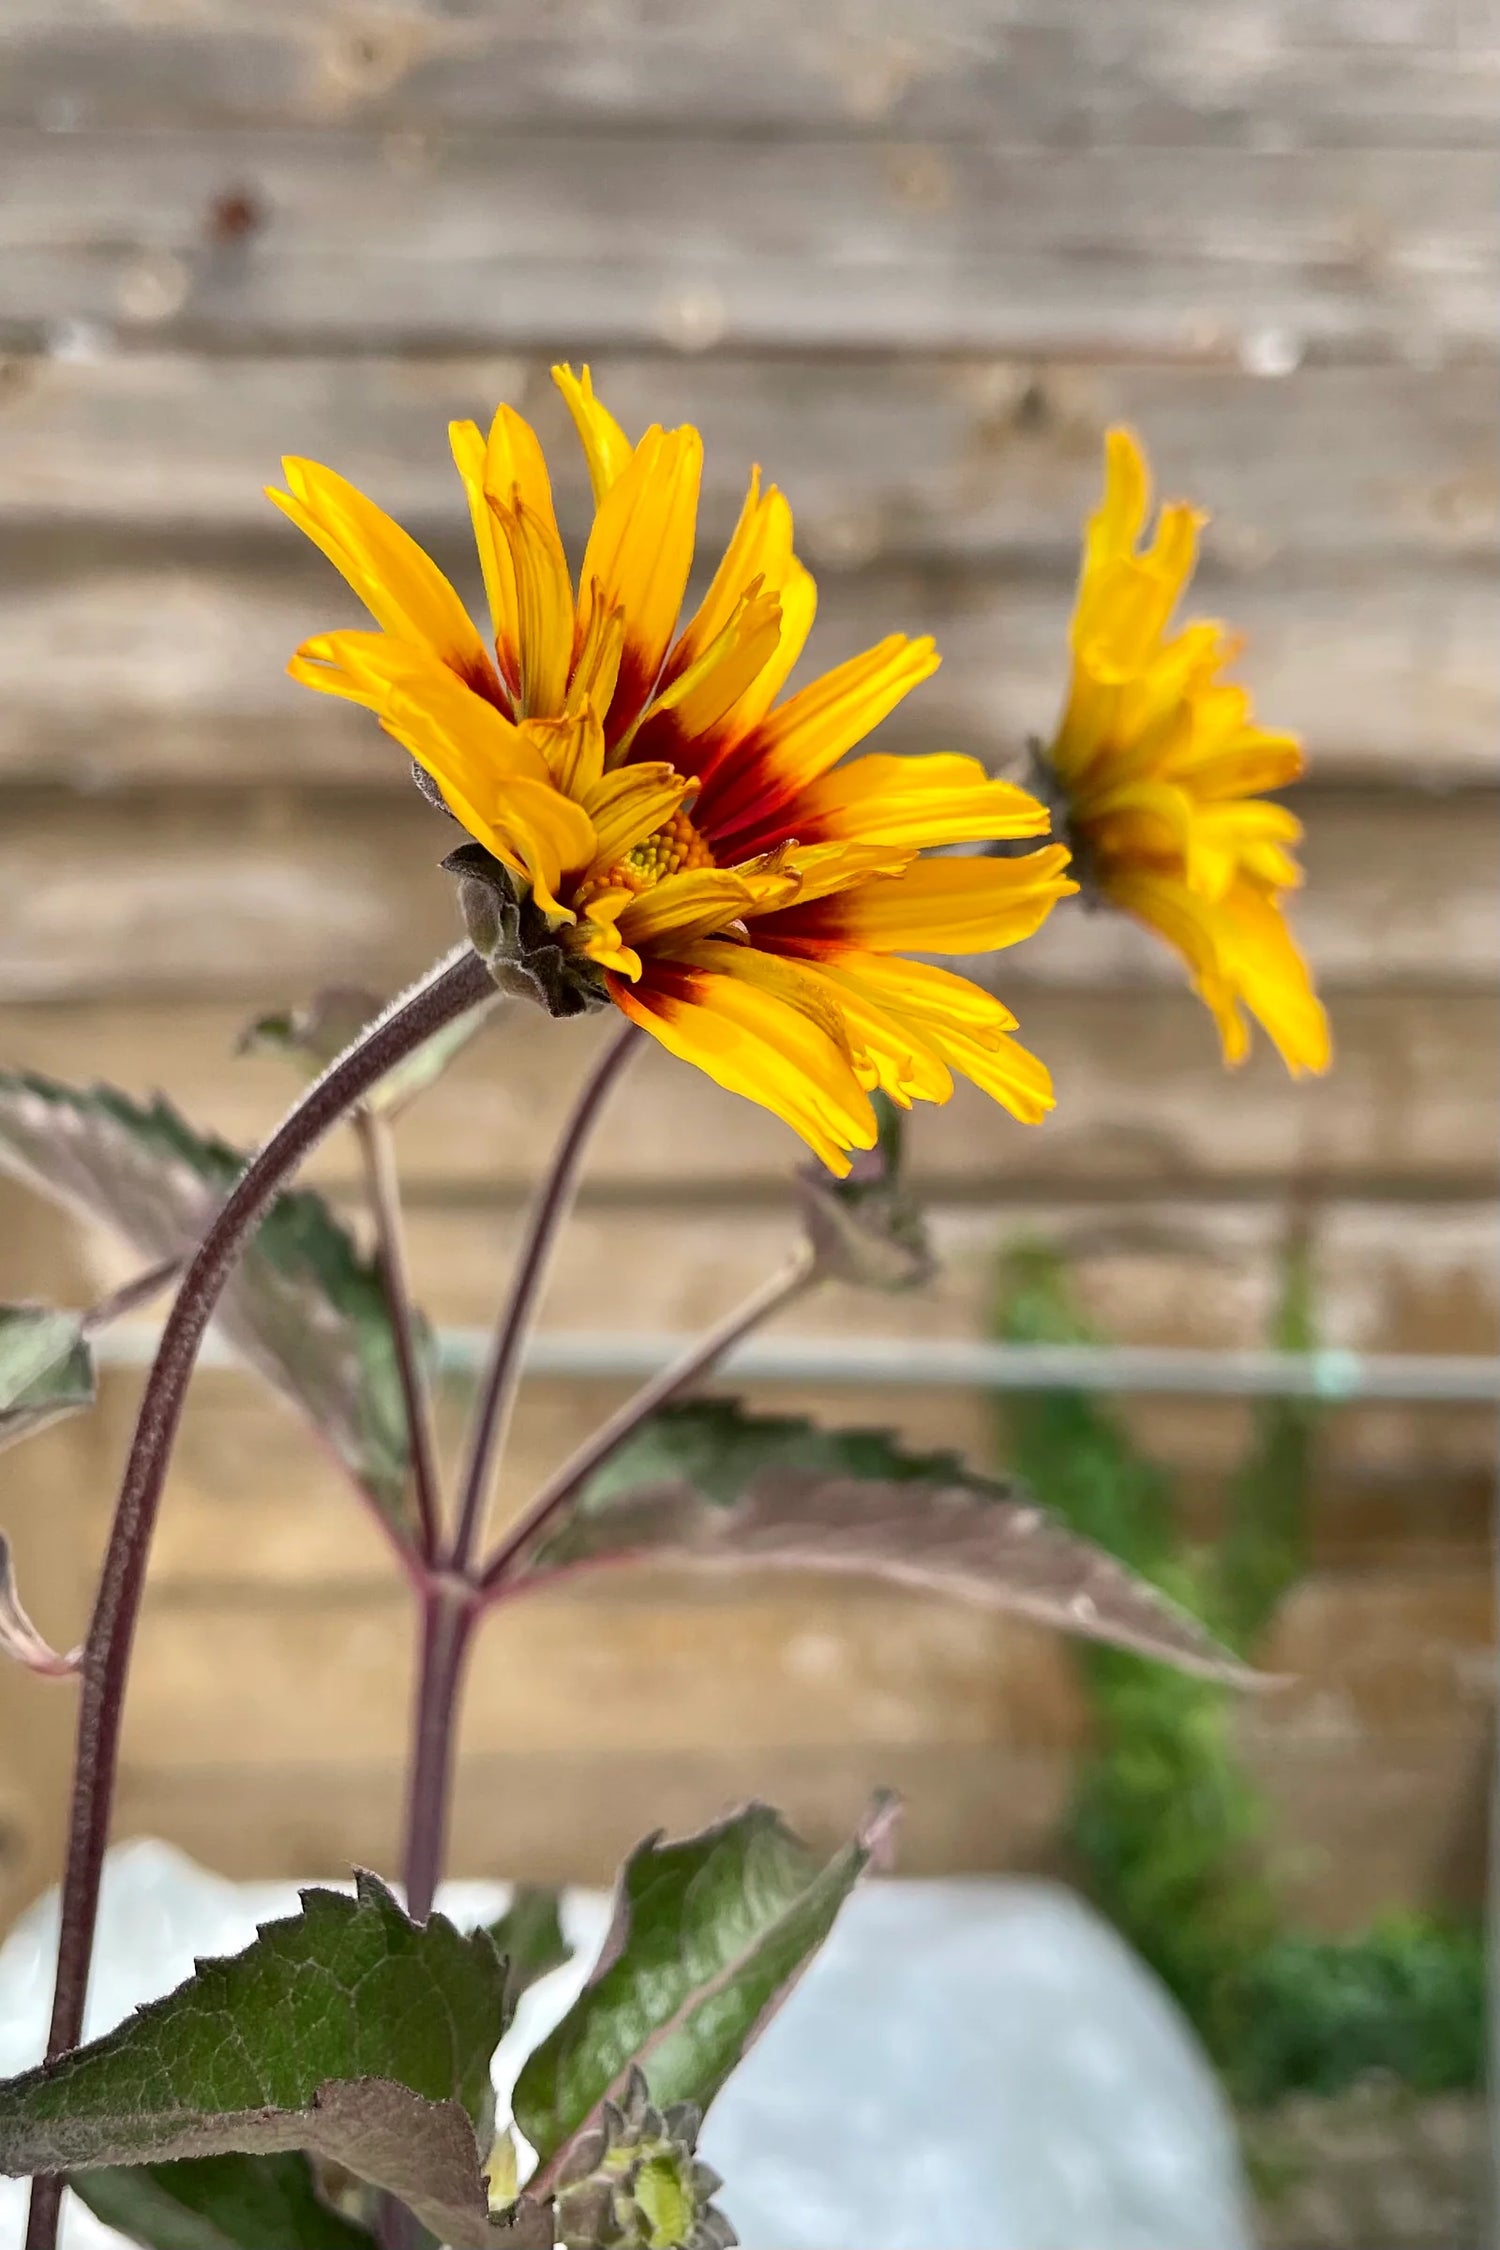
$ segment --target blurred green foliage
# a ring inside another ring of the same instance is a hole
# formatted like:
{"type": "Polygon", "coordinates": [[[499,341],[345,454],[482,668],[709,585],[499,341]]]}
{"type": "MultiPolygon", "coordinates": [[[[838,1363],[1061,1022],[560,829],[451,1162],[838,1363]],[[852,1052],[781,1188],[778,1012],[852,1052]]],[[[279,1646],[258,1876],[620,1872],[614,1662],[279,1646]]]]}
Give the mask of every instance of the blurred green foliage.
{"type": "MultiPolygon", "coordinates": [[[[1168,1985],[1198,2030],[1236,2099],[1264,2105],[1295,2089],[1332,2094],[1377,2071],[1422,2092],[1475,2088],[1484,2080],[1485,1963],[1481,1933],[1418,1914],[1390,1919],[1351,1941],[1316,1938],[1284,1928],[1273,1873],[1266,1863],[1262,1798],[1234,1746],[1231,1701],[1225,1690],[1119,1651],[1079,1644],[1096,1727],[1095,1748],[1079,1772],[1068,1835],[1095,1901],[1168,1985]]],[[[1179,1535],[1172,1480],[1137,1449],[1117,1411],[1082,1392],[1056,1392],[996,1400],[1001,1459],[1068,1523],[1153,1579],[1233,1646],[1248,1654],[1303,1567],[1317,1409],[1304,1400],[1257,1401],[1250,1452],[1229,1488],[1226,1529],[1213,1551],[1192,1551],[1179,1535]]],[[[1001,1339],[1022,1343],[1097,1341],[1075,1307],[1061,1260],[1046,1248],[1012,1250],[1002,1271],[994,1328],[1001,1339]]],[[[1274,1345],[1292,1351],[1315,1344],[1309,1255],[1297,1235],[1288,1243],[1274,1345]]]]}

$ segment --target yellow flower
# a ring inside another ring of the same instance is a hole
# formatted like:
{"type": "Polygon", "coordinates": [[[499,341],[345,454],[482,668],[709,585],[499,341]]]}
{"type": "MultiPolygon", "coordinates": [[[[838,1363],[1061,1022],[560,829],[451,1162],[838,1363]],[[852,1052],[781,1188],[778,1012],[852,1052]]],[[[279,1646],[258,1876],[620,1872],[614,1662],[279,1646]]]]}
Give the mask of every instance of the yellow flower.
{"type": "Polygon", "coordinates": [[[1239,1063],[1250,1045],[1241,1005],[1260,1021],[1294,1074],[1325,1069],[1331,1054],[1326,1017],[1282,913],[1281,894],[1302,881],[1290,849],[1302,832],[1293,813],[1257,794],[1295,780],[1304,766],[1297,738],[1254,726],[1248,692],[1218,676],[1238,651],[1220,624],[1193,621],[1167,637],[1172,615],[1192,572],[1201,515],[1180,502],[1162,506],[1150,546],[1140,545],[1150,502],[1147,464],[1132,434],[1118,427],[1107,434],[1105,495],[1087,530],[1072,630],[1072,685],[1060,729],[1046,757],[1085,888],[1151,926],[1181,954],[1218,1025],[1226,1062],[1239,1063]]]}
{"type": "Polygon", "coordinates": [[[1029,1122],[1053,1104],[1046,1068],[1010,1037],[1015,1018],[990,994],[948,970],[899,958],[905,950],[969,953],[1009,945],[1033,931],[1071,884],[1059,844],[1014,857],[922,858],[925,847],[1045,835],[1049,817],[1037,800],[961,755],[845,757],[939,661],[930,640],[894,635],[778,702],[811,628],[816,589],[793,551],[790,508],[755,472],[732,540],[694,616],[676,630],[693,556],[702,446],[697,430],[652,428],[633,445],[581,375],[554,370],[584,445],[595,508],[575,595],[539,440],[520,415],[502,405],[486,437],[474,423],[452,424],[449,436],[470,509],[494,634],[488,645],[450,583],[404,531],[330,469],[292,458],[276,502],[348,579],[381,630],[328,632],[304,643],[289,668],[304,683],[368,706],[435,784],[449,811],[523,890],[585,982],[682,1059],[783,1117],[837,1173],[877,1136],[869,1091],[878,1085],[899,1102],[947,1100],[959,1071],[1029,1122]]]}

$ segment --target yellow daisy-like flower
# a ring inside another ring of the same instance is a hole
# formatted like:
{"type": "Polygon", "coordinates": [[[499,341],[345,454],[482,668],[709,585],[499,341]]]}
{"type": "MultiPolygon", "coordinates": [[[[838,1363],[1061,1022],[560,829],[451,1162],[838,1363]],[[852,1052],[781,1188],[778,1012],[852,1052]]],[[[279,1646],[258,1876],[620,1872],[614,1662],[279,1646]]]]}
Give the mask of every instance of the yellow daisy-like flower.
{"type": "Polygon", "coordinates": [[[289,668],[304,683],[368,706],[432,781],[448,809],[518,887],[584,985],[720,1084],[780,1114],[836,1173],[877,1138],[870,1091],[878,1085],[898,1102],[947,1100],[958,1071],[1028,1122],[1053,1105],[1046,1068],[1010,1037],[1015,1018],[977,985],[904,951],[974,953],[1025,938],[1073,885],[1056,843],[1016,857],[922,857],[928,847],[1045,835],[1049,816],[1034,798],[961,755],[843,759],[939,662],[931,640],[895,635],[778,702],[812,625],[816,589],[793,550],[791,510],[754,472],[735,533],[695,615],[676,630],[693,556],[702,448],[697,430],[651,428],[633,445],[581,375],[554,370],[584,446],[596,506],[575,595],[539,439],[517,412],[501,406],[486,437],[472,422],[450,426],[489,602],[494,642],[487,644],[451,584],[402,529],[330,469],[291,458],[276,502],[342,572],[381,630],[328,632],[304,643],[289,668]]]}
{"type": "Polygon", "coordinates": [[[1298,739],[1253,725],[1249,693],[1219,676],[1238,648],[1218,623],[1191,622],[1167,637],[1172,616],[1192,573],[1202,515],[1181,502],[1162,505],[1150,545],[1142,545],[1150,499],[1148,466],[1132,434],[1116,427],[1107,434],[1104,501],[1088,525],[1072,629],[1073,679],[1061,726],[1045,758],[1086,888],[1149,925],[1181,954],[1218,1025],[1226,1061],[1242,1061],[1250,1044],[1242,1006],[1260,1021],[1294,1074],[1325,1069],[1331,1054],[1326,1016],[1283,916],[1281,894],[1302,880],[1290,849],[1303,832],[1292,812],[1258,794],[1296,779],[1304,767],[1298,739]]]}

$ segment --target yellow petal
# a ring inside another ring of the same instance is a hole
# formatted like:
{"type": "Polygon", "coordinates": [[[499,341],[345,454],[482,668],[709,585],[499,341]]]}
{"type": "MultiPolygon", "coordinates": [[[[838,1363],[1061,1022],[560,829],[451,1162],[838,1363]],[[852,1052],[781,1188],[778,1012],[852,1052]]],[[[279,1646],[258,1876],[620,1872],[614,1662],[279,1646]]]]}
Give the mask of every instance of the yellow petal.
{"type": "Polygon", "coordinates": [[[621,908],[630,902],[632,895],[628,890],[616,889],[590,898],[575,927],[562,932],[564,944],[569,951],[580,953],[600,966],[633,981],[641,976],[643,968],[641,957],[623,938],[617,925],[621,908]]]}
{"type": "Polygon", "coordinates": [[[1260,800],[1247,800],[1200,808],[1193,817],[1184,870],[1190,888],[1212,899],[1222,896],[1239,870],[1255,875],[1271,889],[1294,888],[1301,883],[1301,871],[1284,847],[1299,840],[1303,825],[1285,806],[1260,800]]]}
{"type": "Polygon", "coordinates": [[[394,688],[382,716],[385,727],[434,778],[457,818],[506,864],[523,868],[546,912],[565,913],[557,891],[565,875],[584,869],[593,857],[594,832],[584,812],[556,789],[543,756],[499,712],[452,680],[447,687],[426,679],[412,688],[394,688]]]}
{"type": "Polygon", "coordinates": [[[737,525],[707,592],[672,653],[665,677],[672,681],[695,664],[731,622],[754,583],[773,595],[778,592],[792,565],[792,515],[783,496],[776,487],[761,495],[759,467],[752,471],[749,488],[737,525]]]}
{"type": "Polygon", "coordinates": [[[894,635],[805,687],[769,716],[755,736],[758,758],[768,772],[804,787],[828,771],[845,753],[874,729],[914,687],[937,671],[940,659],[930,636],[912,640],[903,635],[894,635]]]}
{"type": "Polygon", "coordinates": [[[1045,1065],[1007,1033],[985,1044],[950,1031],[934,1035],[934,1042],[949,1064],[997,1101],[1022,1123],[1038,1124],[1056,1104],[1051,1080],[1045,1065]]]}
{"type": "Polygon", "coordinates": [[[740,871],[771,861],[795,880],[794,898],[800,906],[848,890],[874,876],[895,876],[912,863],[915,853],[911,846],[835,842],[821,845],[788,845],[760,861],[740,862],[740,871]]]}
{"type": "Polygon", "coordinates": [[[1046,835],[1051,825],[1046,807],[1018,786],[989,777],[977,759],[948,752],[908,757],[871,753],[852,761],[813,783],[788,810],[788,825],[800,838],[835,837],[908,844],[914,847],[1046,835]]]}
{"type": "Polygon", "coordinates": [[[490,495],[489,505],[510,553],[515,579],[518,621],[518,696],[523,716],[554,717],[563,714],[574,652],[575,626],[572,590],[566,559],[555,528],[518,496],[510,506],[490,495]]]}
{"type": "Polygon", "coordinates": [[[603,775],[604,751],[602,730],[596,710],[588,704],[555,720],[526,720],[520,730],[524,738],[538,749],[555,784],[562,793],[588,808],[589,797],[603,775]]]}
{"type": "Polygon", "coordinates": [[[394,651],[410,654],[407,644],[397,642],[384,632],[347,630],[316,635],[303,642],[287,666],[289,676],[301,684],[379,711],[388,691],[389,670],[382,660],[394,651]]]}
{"type": "Polygon", "coordinates": [[[882,1005],[867,981],[824,959],[803,962],[804,972],[823,981],[835,995],[854,1046],[868,1070],[869,1080],[905,1108],[917,1099],[943,1104],[953,1092],[952,1075],[931,1043],[911,1020],[882,1005]]]}
{"type": "Polygon", "coordinates": [[[586,620],[564,707],[571,712],[581,710],[587,702],[601,715],[609,710],[617,683],[623,643],[624,615],[620,607],[607,608],[597,599],[597,591],[583,602],[586,620]]]}
{"type": "Polygon", "coordinates": [[[837,990],[800,962],[757,949],[753,944],[728,947],[720,940],[706,939],[694,942],[675,941],[670,950],[674,960],[721,974],[725,973],[786,1005],[811,1022],[851,1065],[854,1050],[837,990]]]}
{"type": "Polygon", "coordinates": [[[962,1033],[981,1042],[1016,1028],[1016,1018],[992,993],[953,972],[932,963],[844,948],[819,955],[823,968],[904,1020],[908,1018],[948,1032],[962,1033]]]}
{"type": "Polygon", "coordinates": [[[1195,759],[1182,773],[1182,778],[1200,800],[1218,800],[1246,797],[1262,791],[1283,787],[1299,778],[1304,769],[1304,756],[1297,736],[1267,732],[1251,726],[1207,758],[1195,759]]]}
{"type": "Polygon", "coordinates": [[[872,880],[819,908],[830,919],[830,931],[877,952],[967,953],[1007,946],[1034,933],[1058,899],[1078,888],[1064,873],[1069,856],[1065,848],[1054,844],[1017,858],[920,859],[900,875],[872,880]]]}
{"type": "MultiPolygon", "coordinates": [[[[719,724],[776,651],[780,632],[780,611],[776,597],[753,588],[745,594],[720,631],[687,668],[672,678],[647,707],[634,738],[637,754],[659,748],[664,755],[680,744],[691,746],[719,724]]],[[[632,739],[627,733],[621,747],[632,739]]]]}
{"type": "Polygon", "coordinates": [[[1116,425],[1105,433],[1105,489],[1101,504],[1087,525],[1083,566],[1086,575],[1104,563],[1132,553],[1144,527],[1150,499],[1149,471],[1142,446],[1128,427],[1116,425]]]}
{"type": "MultiPolygon", "coordinates": [[[[632,897],[618,914],[623,936],[642,951],[675,951],[678,945],[719,931],[743,916],[757,895],[756,883],[726,869],[689,869],[667,876],[645,893],[632,897]]],[[[782,878],[782,895],[789,886],[782,878]]]]}
{"type": "Polygon", "coordinates": [[[1188,890],[1185,882],[1157,872],[1132,867],[1110,878],[1108,896],[1163,937],[1186,961],[1194,986],[1217,1022],[1226,1062],[1237,1065],[1249,1050],[1240,1007],[1242,1002],[1263,1024],[1293,1075],[1326,1069],[1332,1053],[1326,1016],[1280,910],[1246,881],[1237,882],[1223,898],[1212,902],[1188,890]]]}
{"type": "Polygon", "coordinates": [[[583,445],[590,476],[596,510],[608,492],[629,465],[633,449],[620,426],[594,394],[590,369],[586,364],[576,377],[569,365],[554,365],[551,374],[571,413],[583,445]]]}
{"type": "Polygon", "coordinates": [[[693,784],[667,765],[641,763],[604,773],[581,800],[596,833],[592,871],[605,872],[630,848],[655,833],[674,815],[693,784]]]}
{"type": "Polygon", "coordinates": [[[776,647],[734,706],[725,714],[716,731],[730,745],[765,718],[802,653],[810,634],[818,602],[815,582],[810,574],[794,556],[777,590],[780,612],[780,629],[776,647]]]}
{"type": "Polygon", "coordinates": [[[612,746],[639,714],[656,685],[674,631],[692,561],[702,450],[698,432],[689,427],[669,432],[653,427],[601,500],[587,546],[580,581],[584,591],[579,637],[586,640],[596,607],[623,609],[624,634],[617,689],[605,725],[612,746]]]}
{"type": "Polygon", "coordinates": [[[659,962],[648,964],[638,987],[608,979],[614,1002],[674,1054],[702,1070],[718,1084],[765,1107],[788,1123],[839,1177],[849,1172],[848,1150],[874,1146],[878,1127],[866,1094],[845,1057],[806,1015],[774,996],[736,978],[732,971],[739,947],[720,944],[723,968],[698,968],[659,962]]]}
{"type": "Polygon", "coordinates": [[[269,491],[268,497],[325,553],[386,632],[429,648],[463,677],[494,681],[494,667],[458,594],[424,550],[396,523],[337,473],[311,462],[290,456],[282,463],[290,492],[269,491]]]}
{"type": "Polygon", "coordinates": [[[508,541],[501,531],[490,504],[492,499],[509,508],[518,496],[532,514],[558,537],[550,482],[541,445],[530,425],[508,405],[502,405],[496,412],[486,439],[472,421],[449,424],[450,445],[465,489],[488,598],[499,663],[513,692],[520,691],[519,651],[520,621],[516,575],[508,541]]]}
{"type": "Polygon", "coordinates": [[[1292,1075],[1324,1072],[1332,1058],[1332,1044],[1326,1013],[1315,992],[1308,967],[1296,945],[1282,909],[1249,881],[1241,881],[1232,888],[1226,899],[1231,933],[1232,970],[1246,1003],[1274,1043],[1292,1075]]]}

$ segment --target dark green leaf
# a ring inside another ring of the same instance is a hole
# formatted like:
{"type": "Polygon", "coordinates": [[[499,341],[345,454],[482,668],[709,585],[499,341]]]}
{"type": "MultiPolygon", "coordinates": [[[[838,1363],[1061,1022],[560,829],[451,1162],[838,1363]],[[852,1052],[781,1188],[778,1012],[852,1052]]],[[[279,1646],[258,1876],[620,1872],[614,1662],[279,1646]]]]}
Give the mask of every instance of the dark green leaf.
{"type": "Polygon", "coordinates": [[[751,1417],[735,1402],[710,1400],[667,1409],[643,1427],[588,1485],[573,1512],[534,1558],[533,1570],[630,1556],[712,1567],[748,1566],[871,1576],[991,1608],[1014,1611],[1064,1630],[1148,1655],[1192,1673],[1245,1685],[1258,1677],[1215,1641],[1202,1624],[1134,1571],[1035,1504],[1022,1489],[971,1473],[953,1454],[913,1455],[885,1431],[826,1431],[798,1418],[751,1417]]]}
{"type": "Polygon", "coordinates": [[[532,1985],[571,1959],[573,1950],[563,1933],[559,1911],[559,1892],[545,1887],[519,1886],[505,1912],[489,1926],[489,1932],[507,1968],[507,2001],[512,2011],[522,1994],[532,1985]]]}
{"type": "MultiPolygon", "coordinates": [[[[299,1190],[277,1198],[224,1293],[216,1325],[227,1342],[312,1419],[359,1482],[393,1513],[401,1506],[407,1475],[406,1420],[390,1324],[378,1276],[321,1196],[299,1190]]],[[[242,1153],[189,1127],[164,1099],[145,1107],[108,1087],[77,1091],[37,1076],[0,1072],[0,1166],[89,1220],[110,1226],[152,1261],[189,1255],[246,1164],[242,1153]]]]}
{"type": "Polygon", "coordinates": [[[515,2227],[488,2214],[480,2167],[478,2131],[489,2146],[490,2059],[507,2023],[504,1968],[486,1931],[462,1935],[442,1915],[414,1924],[375,1877],[360,1875],[356,1898],[316,1888],[304,1893],[301,1914],[266,1925],[248,1949],[229,1960],[200,1963],[193,1978],[98,2041],[0,2086],[0,2170],[13,2174],[152,2164],[236,2153],[275,2154],[299,2149],[331,2161],[397,2196],[453,2250],[492,2250],[496,2240],[550,2243],[550,2223],[533,2209],[517,2207],[515,2227]]]}
{"type": "Polygon", "coordinates": [[[902,1179],[903,1113],[881,1092],[871,1096],[880,1123],[879,1139],[872,1150],[855,1152],[848,1175],[841,1180],[818,1163],[801,1168],[797,1176],[807,1233],[822,1274],[858,1285],[895,1292],[921,1285],[932,1277],[935,1268],[922,1211],[902,1179]]]}
{"type": "Polygon", "coordinates": [[[855,1839],[823,1866],[766,1806],[755,1804],[691,1840],[667,1845],[650,1838],[631,1855],[620,1873],[612,1925],[589,1983],[562,2022],[526,2062],[516,2087],[515,2120],[543,2159],[532,2193],[573,2170],[569,2150],[580,2132],[597,2133],[606,2102],[622,2103],[635,2070],[642,2072],[654,2103],[706,2108],[827,1936],[842,1903],[889,1833],[896,1813],[891,1799],[879,1799],[855,1839]]]}
{"type": "Polygon", "coordinates": [[[95,1390],[92,1360],[81,1315],[30,1305],[0,1305],[0,1449],[92,1404],[95,1390]]]}
{"type": "MultiPolygon", "coordinates": [[[[382,1009],[385,1003],[360,988],[337,986],[321,989],[305,1008],[270,1013],[249,1024],[239,1043],[241,1052],[271,1051],[284,1054],[302,1066],[305,1077],[315,1077],[345,1050],[382,1009]]],[[[497,993],[440,1031],[383,1078],[365,1099],[366,1109],[394,1117],[434,1082],[498,1009],[501,996],[497,993]]]]}
{"type": "Polygon", "coordinates": [[[69,2184],[100,2220],[148,2250],[273,2250],[373,2250],[374,2237],[365,2229],[331,2210],[317,2195],[307,2158],[295,2152],[272,2156],[229,2155],[167,2164],[73,2173],[69,2184]]]}

